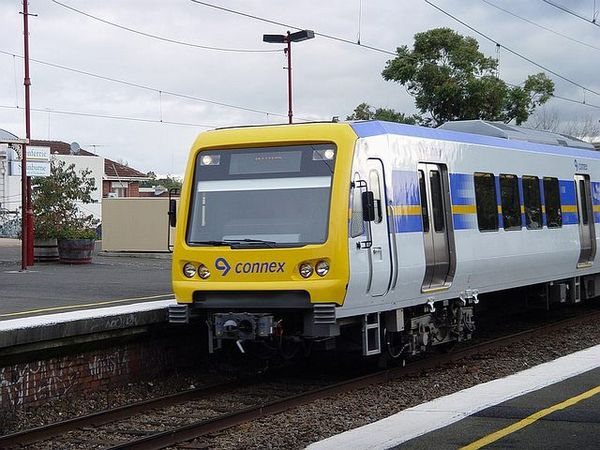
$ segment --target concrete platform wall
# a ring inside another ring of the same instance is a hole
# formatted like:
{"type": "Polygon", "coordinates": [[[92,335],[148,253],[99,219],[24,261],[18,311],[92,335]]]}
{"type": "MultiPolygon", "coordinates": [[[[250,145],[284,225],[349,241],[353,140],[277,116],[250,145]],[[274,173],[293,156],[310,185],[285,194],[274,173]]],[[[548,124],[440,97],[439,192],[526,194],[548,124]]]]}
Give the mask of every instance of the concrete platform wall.
{"type": "Polygon", "coordinates": [[[0,366],[0,417],[19,410],[24,410],[57,400],[75,398],[100,390],[141,380],[146,380],[187,368],[200,361],[198,345],[185,344],[197,340],[177,333],[168,333],[143,334],[128,342],[108,345],[100,342],[91,350],[87,344],[85,350],[67,349],[52,357],[40,356],[28,360],[0,366]]]}
{"type": "Polygon", "coordinates": [[[171,233],[171,242],[173,242],[174,229],[170,228],[167,214],[169,201],[167,197],[163,198],[103,198],[102,203],[102,250],[113,252],[168,252],[168,233],[171,233]]]}

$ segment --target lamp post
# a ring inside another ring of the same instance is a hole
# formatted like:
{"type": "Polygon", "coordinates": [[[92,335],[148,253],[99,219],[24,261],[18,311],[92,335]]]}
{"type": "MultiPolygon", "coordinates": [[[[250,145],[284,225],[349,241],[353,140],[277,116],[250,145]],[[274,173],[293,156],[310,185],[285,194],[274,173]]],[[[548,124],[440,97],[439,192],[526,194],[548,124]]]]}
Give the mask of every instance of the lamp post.
{"type": "Polygon", "coordinates": [[[287,66],[288,78],[288,112],[289,124],[292,124],[293,119],[292,98],[292,70],[291,47],[291,42],[299,42],[314,38],[314,31],[310,30],[302,30],[294,33],[287,32],[285,35],[277,35],[267,34],[263,35],[263,42],[272,43],[283,43],[288,45],[284,51],[286,52],[288,62],[287,66]]]}

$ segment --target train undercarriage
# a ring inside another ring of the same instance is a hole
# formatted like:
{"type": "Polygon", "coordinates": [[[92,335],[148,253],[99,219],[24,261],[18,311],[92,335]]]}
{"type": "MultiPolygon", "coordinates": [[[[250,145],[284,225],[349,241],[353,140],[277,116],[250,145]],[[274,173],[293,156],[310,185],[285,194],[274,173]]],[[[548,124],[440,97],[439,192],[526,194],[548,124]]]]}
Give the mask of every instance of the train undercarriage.
{"type": "MultiPolygon", "coordinates": [[[[308,355],[315,349],[360,352],[365,356],[379,356],[388,359],[405,359],[451,343],[469,340],[475,331],[475,305],[479,302],[477,290],[464,292],[458,299],[433,301],[417,306],[336,319],[335,304],[316,304],[311,309],[277,310],[264,311],[256,310],[204,310],[177,304],[169,310],[170,322],[187,322],[194,316],[205,323],[208,331],[208,353],[216,353],[228,349],[232,352],[257,356],[262,359],[279,359],[288,360],[300,355],[308,355]]],[[[594,275],[583,278],[579,277],[545,283],[528,287],[526,296],[528,305],[548,309],[554,304],[574,304],[588,298],[596,297],[596,286],[600,286],[600,275],[594,275]]]]}

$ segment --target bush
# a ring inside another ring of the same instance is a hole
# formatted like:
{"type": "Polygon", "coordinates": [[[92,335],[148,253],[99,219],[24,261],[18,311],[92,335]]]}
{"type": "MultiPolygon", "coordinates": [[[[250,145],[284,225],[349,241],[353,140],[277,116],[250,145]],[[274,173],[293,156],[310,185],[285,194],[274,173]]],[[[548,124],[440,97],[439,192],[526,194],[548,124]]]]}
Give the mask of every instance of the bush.
{"type": "Polygon", "coordinates": [[[34,235],[36,239],[65,238],[69,236],[91,236],[90,229],[95,234],[93,230],[98,221],[91,215],[84,215],[77,206],[77,202],[88,204],[94,202],[90,194],[96,190],[95,180],[90,177],[91,171],[87,169],[77,173],[74,168],[74,164],[68,164],[63,161],[54,159],[51,164],[51,171],[50,176],[32,178],[32,198],[34,217],[34,235]]]}

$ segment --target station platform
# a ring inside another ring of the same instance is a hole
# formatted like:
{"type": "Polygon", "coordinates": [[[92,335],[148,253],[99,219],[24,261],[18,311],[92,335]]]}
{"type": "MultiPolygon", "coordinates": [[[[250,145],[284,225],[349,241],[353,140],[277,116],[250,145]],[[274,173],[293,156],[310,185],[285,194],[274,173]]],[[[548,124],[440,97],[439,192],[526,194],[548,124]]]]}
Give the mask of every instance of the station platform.
{"type": "Polygon", "coordinates": [[[340,434],[310,445],[309,450],[338,449],[458,449],[475,450],[480,448],[499,449],[513,448],[550,449],[578,448],[583,449],[600,448],[600,346],[596,346],[500,379],[486,383],[407,409],[385,419],[340,434]]]}
{"type": "Polygon", "coordinates": [[[117,336],[129,329],[138,329],[158,323],[165,323],[168,318],[168,305],[175,302],[171,287],[171,261],[170,254],[105,255],[98,252],[94,255],[92,264],[80,265],[68,265],[56,263],[37,263],[26,271],[20,271],[20,241],[12,239],[0,239],[0,356],[44,349],[51,341],[53,346],[60,345],[60,341],[78,342],[109,335],[117,336]]]}

